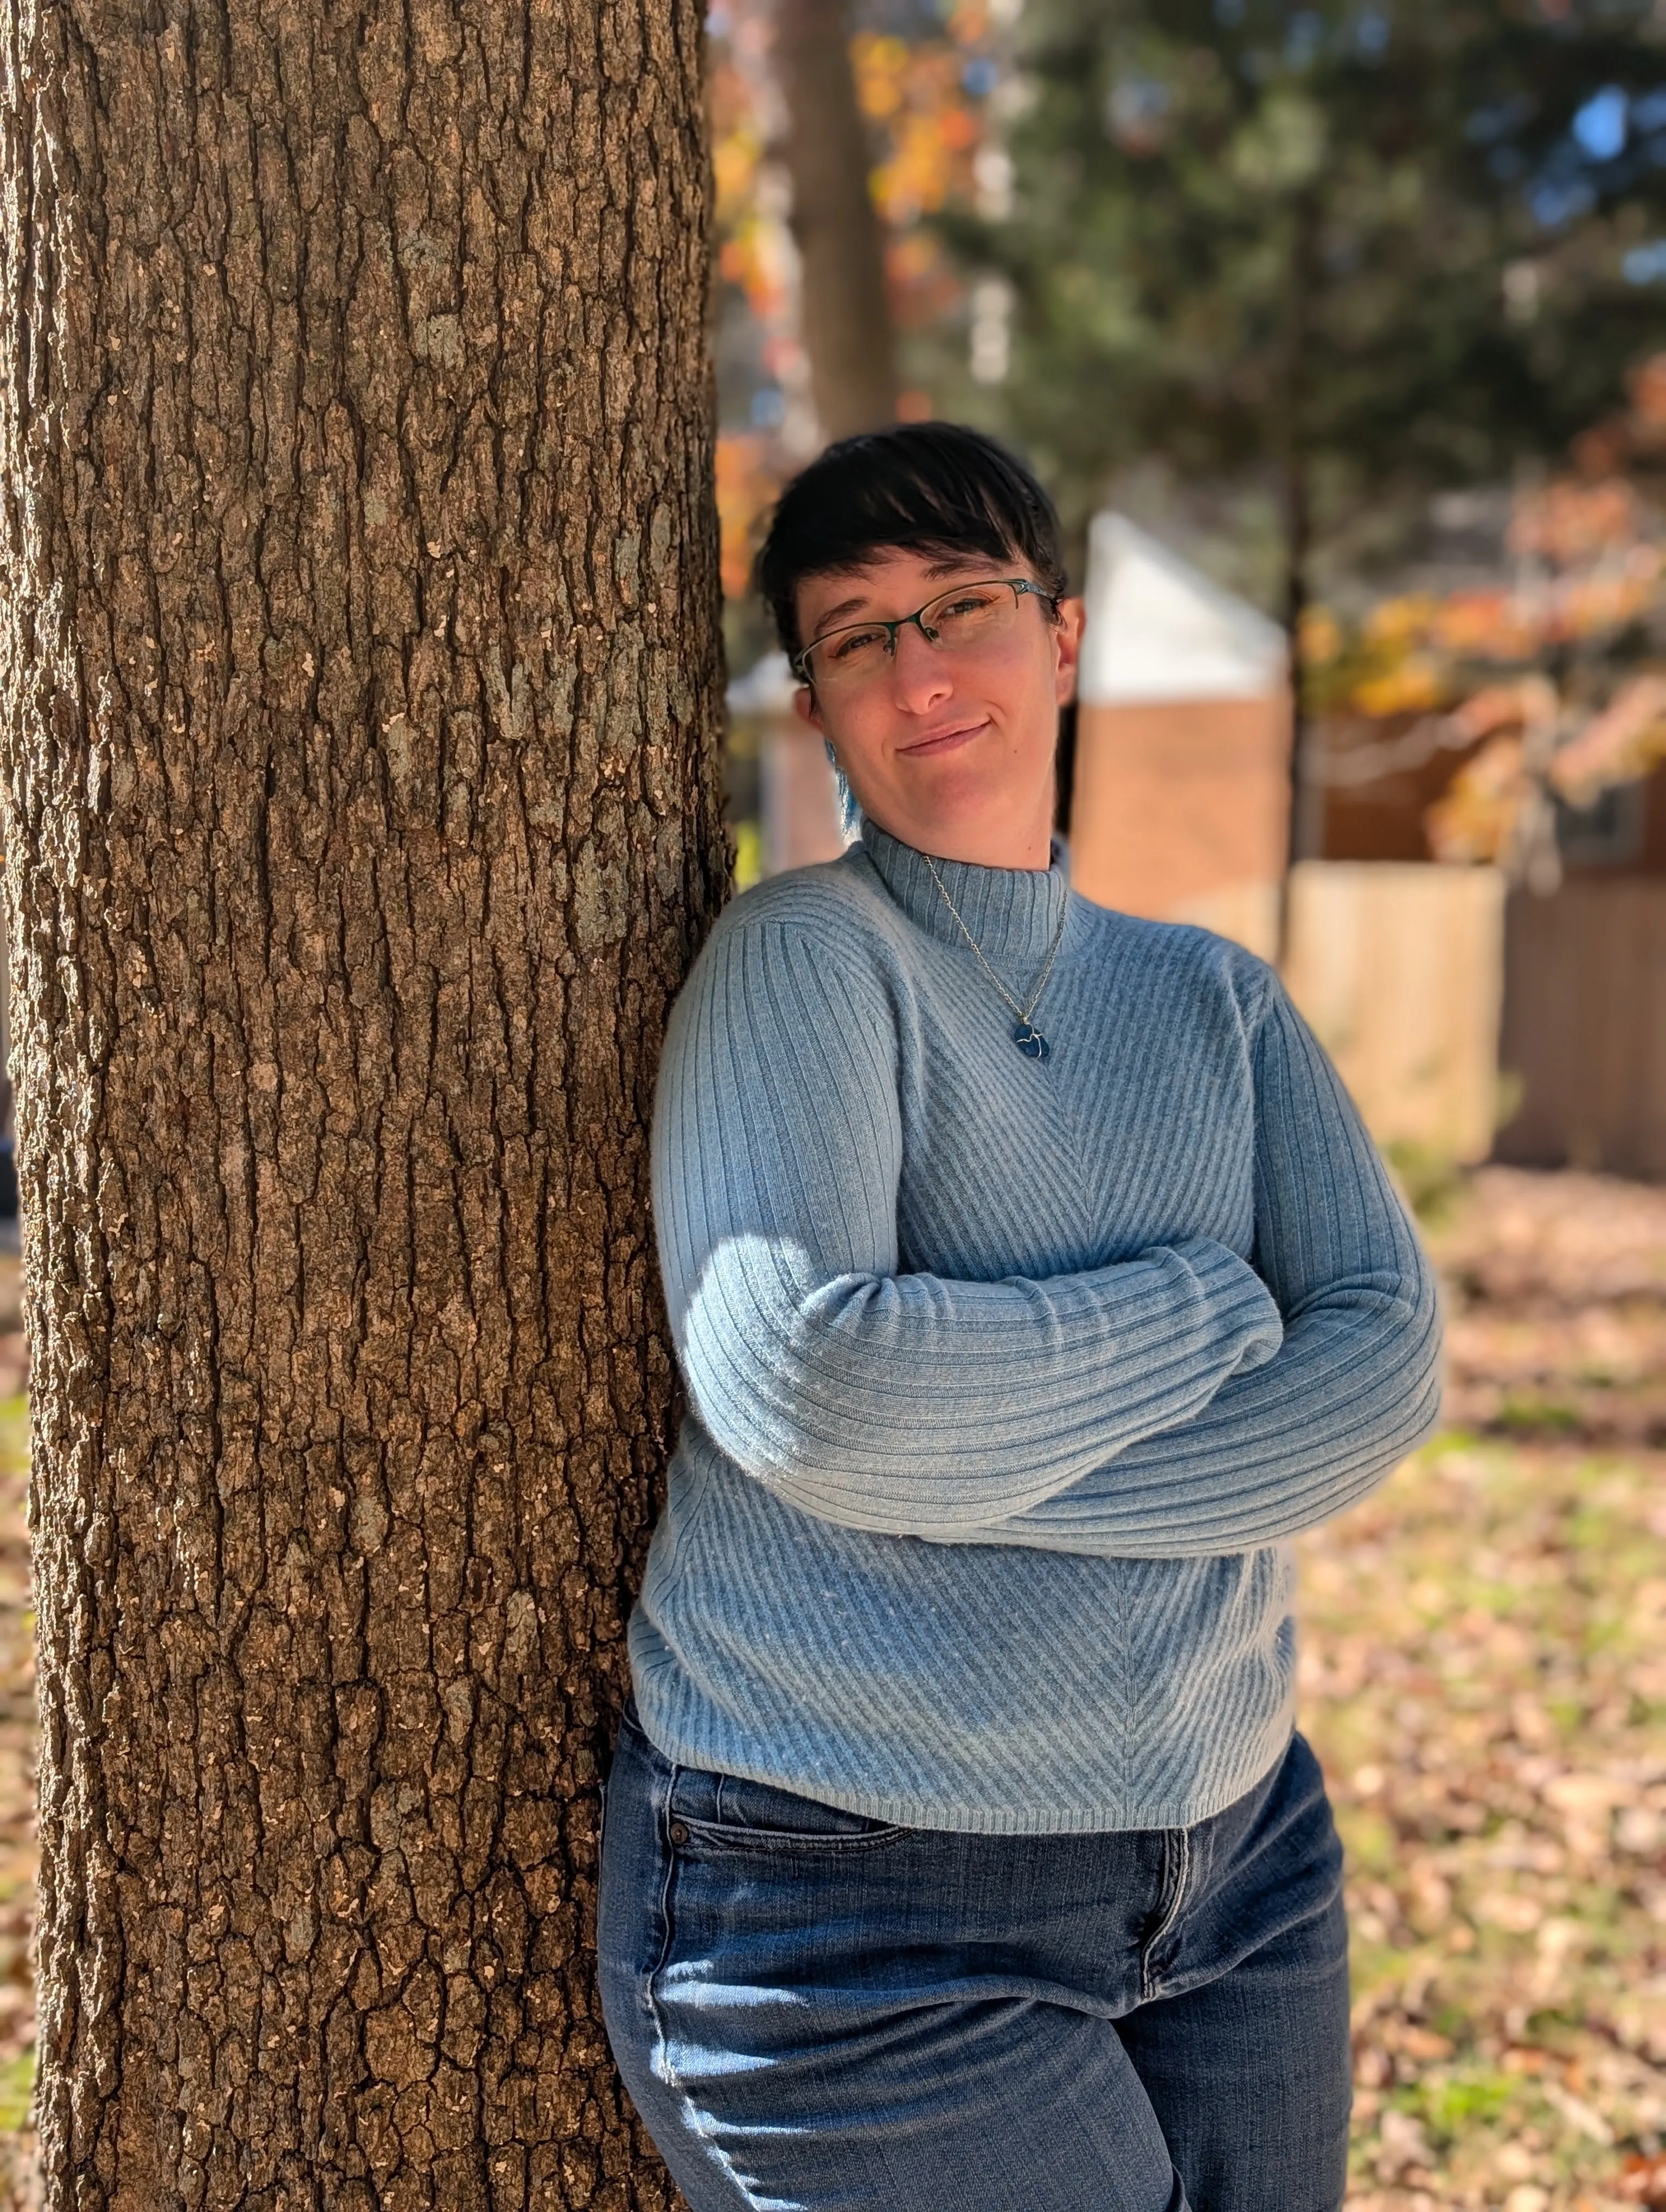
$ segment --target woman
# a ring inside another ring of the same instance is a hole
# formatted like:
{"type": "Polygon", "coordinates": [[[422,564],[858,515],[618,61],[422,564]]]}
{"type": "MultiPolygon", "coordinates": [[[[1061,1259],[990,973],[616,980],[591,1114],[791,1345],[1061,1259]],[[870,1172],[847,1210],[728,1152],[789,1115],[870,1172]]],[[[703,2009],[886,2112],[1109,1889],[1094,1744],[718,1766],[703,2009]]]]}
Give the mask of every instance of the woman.
{"type": "Polygon", "coordinates": [[[663,1277],[690,1403],[630,1638],[635,1693],[608,1787],[599,1936],[606,2021],[623,2075],[691,2207],[894,2212],[1331,2212],[1342,2198],[1350,2076],[1340,1851],[1315,1759],[1293,1729],[1290,1537],[1358,1499],[1429,1431],[1438,1404],[1438,1321],[1428,1267],[1353,1107],[1265,964],[1222,939],[1101,911],[1070,892],[1051,832],[1058,705],[1071,694],[1084,611],[1066,591],[1052,510],[1029,474],[978,434],[938,423],[845,441],[785,492],[759,566],[808,720],[825,738],[862,814],[861,842],[836,863],[777,878],[727,908],[674,1009],[656,1103],[654,1192],[663,1277]]]}

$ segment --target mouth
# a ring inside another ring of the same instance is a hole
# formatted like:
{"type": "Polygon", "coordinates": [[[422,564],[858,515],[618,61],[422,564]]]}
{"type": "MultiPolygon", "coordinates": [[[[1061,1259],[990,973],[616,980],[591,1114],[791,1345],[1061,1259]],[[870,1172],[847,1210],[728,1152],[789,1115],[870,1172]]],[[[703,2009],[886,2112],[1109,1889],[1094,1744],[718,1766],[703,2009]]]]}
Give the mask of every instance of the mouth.
{"type": "Polygon", "coordinates": [[[909,744],[896,748],[899,755],[912,758],[934,757],[954,750],[983,733],[988,727],[988,717],[969,723],[958,725],[932,732],[909,744]]]}

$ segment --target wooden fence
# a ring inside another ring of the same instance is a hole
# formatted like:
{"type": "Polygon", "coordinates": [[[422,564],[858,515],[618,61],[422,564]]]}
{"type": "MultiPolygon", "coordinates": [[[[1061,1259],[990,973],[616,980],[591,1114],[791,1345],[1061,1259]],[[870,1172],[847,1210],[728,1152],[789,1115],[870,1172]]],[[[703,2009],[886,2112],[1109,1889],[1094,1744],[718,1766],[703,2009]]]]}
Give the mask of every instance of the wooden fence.
{"type": "Polygon", "coordinates": [[[1666,1179],[1666,878],[1572,877],[1550,897],[1515,892],[1507,908],[1505,1006],[1500,1059],[1507,1089],[1520,1091],[1520,1103],[1499,1132],[1494,1157],[1523,1165],[1579,1167],[1644,1179],[1666,1179]]]}
{"type": "Polygon", "coordinates": [[[1419,863],[1304,861],[1292,872],[1286,979],[1292,997],[1327,1048],[1379,1144],[1409,1144],[1458,1162],[1482,1160],[1492,1146],[1499,1106],[1498,1055],[1505,885],[1497,870],[1419,863]]]}

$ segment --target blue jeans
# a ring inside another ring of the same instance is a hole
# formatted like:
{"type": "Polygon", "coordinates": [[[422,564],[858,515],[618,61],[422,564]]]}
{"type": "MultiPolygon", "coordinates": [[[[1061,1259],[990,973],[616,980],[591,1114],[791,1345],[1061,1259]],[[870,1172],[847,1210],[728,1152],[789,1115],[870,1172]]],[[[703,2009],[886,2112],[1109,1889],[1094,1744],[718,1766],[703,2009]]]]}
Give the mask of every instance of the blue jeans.
{"type": "Polygon", "coordinates": [[[632,1711],[626,1717],[607,1790],[599,1931],[602,1999],[613,2051],[628,2087],[693,2212],[1336,2212],[1344,2195],[1351,2072],[1341,1855],[1316,1759],[1299,1735],[1264,1780],[1224,1812],[1187,1830],[997,1838],[886,1826],[754,1782],[672,1764],[648,1742],[632,1711]]]}

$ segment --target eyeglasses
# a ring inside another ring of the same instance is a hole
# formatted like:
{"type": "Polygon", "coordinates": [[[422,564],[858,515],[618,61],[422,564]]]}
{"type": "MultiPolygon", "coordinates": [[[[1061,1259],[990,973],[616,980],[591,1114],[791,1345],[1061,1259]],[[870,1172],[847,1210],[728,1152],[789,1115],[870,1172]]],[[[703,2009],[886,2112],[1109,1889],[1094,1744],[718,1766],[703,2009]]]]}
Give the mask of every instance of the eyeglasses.
{"type": "Polygon", "coordinates": [[[894,659],[899,631],[910,625],[917,627],[927,642],[939,650],[958,653],[983,648],[1011,629],[1022,596],[1036,596],[1055,613],[1057,599],[1031,580],[1010,578],[958,584],[909,615],[891,621],[873,620],[842,627],[813,641],[795,657],[791,665],[802,680],[821,691],[856,686],[881,676],[894,659]]]}

